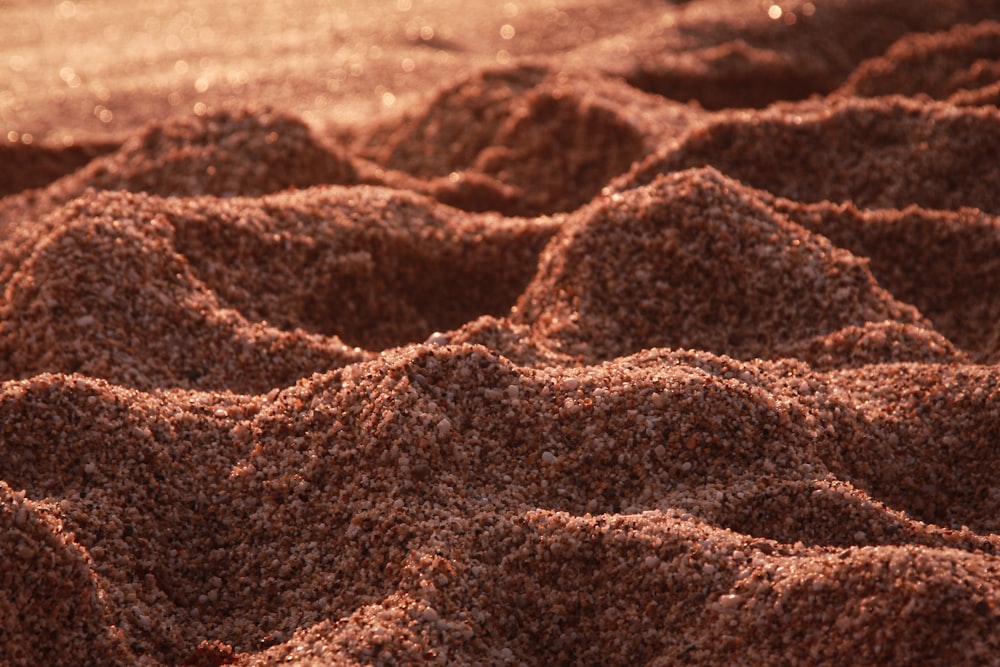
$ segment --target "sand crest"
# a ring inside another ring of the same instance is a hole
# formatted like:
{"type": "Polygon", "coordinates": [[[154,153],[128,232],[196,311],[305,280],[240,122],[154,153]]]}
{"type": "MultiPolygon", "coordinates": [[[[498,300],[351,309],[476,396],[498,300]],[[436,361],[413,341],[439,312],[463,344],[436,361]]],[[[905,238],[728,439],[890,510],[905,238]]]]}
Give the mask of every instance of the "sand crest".
{"type": "Polygon", "coordinates": [[[995,664],[1000,653],[1000,370],[1000,114],[997,109],[997,13],[991,2],[641,0],[466,3],[401,0],[395,3],[171,5],[126,15],[115,2],[0,7],[0,15],[49,37],[0,45],[0,64],[13,76],[0,108],[0,491],[0,663],[14,665],[594,665],[995,664]],[[99,68],[65,54],[85,41],[99,68]]]}

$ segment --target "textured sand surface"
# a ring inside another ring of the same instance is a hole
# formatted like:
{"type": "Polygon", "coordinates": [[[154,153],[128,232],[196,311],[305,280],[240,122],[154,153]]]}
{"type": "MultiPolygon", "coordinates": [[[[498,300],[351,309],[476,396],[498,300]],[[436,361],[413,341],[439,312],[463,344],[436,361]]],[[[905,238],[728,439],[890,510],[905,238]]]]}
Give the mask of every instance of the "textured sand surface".
{"type": "Polygon", "coordinates": [[[138,12],[133,2],[0,2],[0,144],[0,665],[718,665],[999,665],[1000,659],[1000,12],[993,0],[587,1],[157,2],[138,12]]]}

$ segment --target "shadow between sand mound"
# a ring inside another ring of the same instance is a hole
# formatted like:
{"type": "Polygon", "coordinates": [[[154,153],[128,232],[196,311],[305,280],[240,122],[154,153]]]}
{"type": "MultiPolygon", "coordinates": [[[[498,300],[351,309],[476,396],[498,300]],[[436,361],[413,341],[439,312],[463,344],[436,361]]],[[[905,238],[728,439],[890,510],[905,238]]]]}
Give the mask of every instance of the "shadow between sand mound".
{"type": "Polygon", "coordinates": [[[840,79],[837,72],[831,72],[829,65],[813,51],[793,54],[785,51],[753,46],[743,39],[735,39],[724,43],[658,57],[656,64],[646,61],[636,65],[626,73],[626,80],[637,89],[681,102],[692,101],[709,110],[736,108],[763,108],[776,101],[804,99],[813,94],[823,94],[835,88],[840,79]]]}
{"type": "Polygon", "coordinates": [[[500,218],[496,215],[467,215],[418,195],[379,188],[319,188],[251,201],[232,202],[226,211],[212,210],[213,201],[169,216],[175,229],[174,244],[191,264],[196,275],[225,302],[254,320],[265,320],[284,330],[302,329],[339,338],[348,343],[372,351],[424,340],[435,331],[449,331],[483,314],[499,315],[508,311],[534,272],[539,252],[557,228],[557,221],[500,218]]]}
{"type": "Polygon", "coordinates": [[[54,146],[19,143],[0,143],[0,164],[18,166],[14,168],[5,168],[0,174],[0,197],[30,189],[43,187],[56,180],[73,172],[99,157],[117,150],[120,144],[114,142],[104,142],[84,143],[71,146],[54,146]]]}

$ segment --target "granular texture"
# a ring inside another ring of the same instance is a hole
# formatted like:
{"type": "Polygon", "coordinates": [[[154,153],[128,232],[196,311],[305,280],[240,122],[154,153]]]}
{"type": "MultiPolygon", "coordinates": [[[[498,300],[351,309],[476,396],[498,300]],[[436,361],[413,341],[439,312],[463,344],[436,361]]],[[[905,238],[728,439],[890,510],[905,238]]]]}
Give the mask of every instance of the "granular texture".
{"type": "Polygon", "coordinates": [[[0,21],[24,27],[0,44],[6,87],[0,96],[0,491],[0,663],[108,665],[993,665],[1000,653],[1000,221],[995,3],[932,0],[511,2],[256,3],[137,10],[112,2],[0,7],[0,21]]]}

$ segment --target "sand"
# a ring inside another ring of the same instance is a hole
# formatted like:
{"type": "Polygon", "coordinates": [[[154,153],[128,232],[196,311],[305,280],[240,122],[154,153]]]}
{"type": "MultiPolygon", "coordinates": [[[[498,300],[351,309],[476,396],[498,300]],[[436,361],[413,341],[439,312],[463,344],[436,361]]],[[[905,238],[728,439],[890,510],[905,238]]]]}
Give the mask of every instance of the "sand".
{"type": "Polygon", "coordinates": [[[0,48],[0,664],[7,665],[872,665],[1000,665],[1000,264],[1000,14],[992,1],[522,0],[518,2],[161,2],[149,7],[99,2],[0,3],[0,24],[17,27],[0,48]]]}

